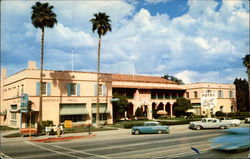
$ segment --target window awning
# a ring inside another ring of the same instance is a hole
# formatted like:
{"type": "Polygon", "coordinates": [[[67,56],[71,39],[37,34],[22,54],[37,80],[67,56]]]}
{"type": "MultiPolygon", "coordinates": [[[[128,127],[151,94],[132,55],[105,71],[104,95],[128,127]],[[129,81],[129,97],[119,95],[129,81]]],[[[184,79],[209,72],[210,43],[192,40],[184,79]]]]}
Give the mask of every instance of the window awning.
{"type": "Polygon", "coordinates": [[[87,114],[85,115],[89,114],[86,108],[85,104],[62,104],[61,107],[60,111],[60,115],[82,115],[87,114]]]}
{"type": "MultiPolygon", "coordinates": [[[[107,108],[101,107],[99,107],[99,113],[110,113],[110,110],[107,110],[107,108]]],[[[97,110],[95,106],[93,109],[92,107],[92,113],[95,114],[96,114],[97,110]]]]}
{"type": "MultiPolygon", "coordinates": [[[[107,109],[107,103],[100,103],[99,106],[99,113],[110,113],[110,110],[107,109]]],[[[96,114],[97,110],[96,105],[96,103],[92,103],[92,114],[96,114]]]]}

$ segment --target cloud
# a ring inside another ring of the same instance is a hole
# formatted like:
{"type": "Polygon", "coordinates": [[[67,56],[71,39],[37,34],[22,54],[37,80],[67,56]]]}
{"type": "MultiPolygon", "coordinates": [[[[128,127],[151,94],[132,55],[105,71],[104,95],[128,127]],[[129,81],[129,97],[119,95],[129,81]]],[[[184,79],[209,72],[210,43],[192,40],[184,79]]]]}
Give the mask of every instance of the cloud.
{"type": "MultiPolygon", "coordinates": [[[[160,14],[152,15],[150,9],[142,8],[136,10],[133,2],[123,1],[107,1],[101,3],[98,1],[66,1],[62,2],[56,1],[52,1],[49,3],[55,6],[55,11],[58,17],[58,24],[52,29],[46,29],[45,34],[45,68],[50,69],[71,70],[71,49],[74,48],[74,70],[96,70],[97,50],[98,37],[96,33],[92,34],[91,25],[88,20],[93,17],[93,13],[101,11],[106,12],[110,17],[112,21],[112,31],[102,37],[101,54],[101,72],[157,75],[172,74],[182,78],[186,82],[216,81],[218,77],[232,83],[235,77],[245,77],[245,71],[243,67],[241,58],[249,51],[249,8],[246,1],[239,1],[235,2],[223,1],[220,8],[216,10],[219,4],[217,1],[198,1],[188,0],[189,11],[181,16],[171,19],[168,14],[160,14]]],[[[2,30],[1,40],[2,44],[1,49],[6,66],[13,67],[17,61],[11,60],[18,58],[20,63],[26,64],[28,59],[35,59],[39,64],[41,31],[34,28],[30,22],[30,6],[36,2],[18,2],[21,6],[17,6],[12,3],[5,3],[2,20],[6,23],[1,24],[2,30]],[[21,8],[12,12],[10,10],[16,6],[21,8]],[[11,16],[14,20],[9,20],[11,16]]]]}
{"type": "Polygon", "coordinates": [[[163,3],[168,2],[173,0],[145,0],[146,5],[147,3],[152,4],[163,3]]]}

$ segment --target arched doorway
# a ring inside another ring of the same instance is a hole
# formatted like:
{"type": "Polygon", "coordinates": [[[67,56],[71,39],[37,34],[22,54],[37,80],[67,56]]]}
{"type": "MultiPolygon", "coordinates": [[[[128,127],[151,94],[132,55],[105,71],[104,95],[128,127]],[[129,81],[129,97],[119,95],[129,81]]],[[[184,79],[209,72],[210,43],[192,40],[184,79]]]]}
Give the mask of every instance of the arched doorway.
{"type": "Polygon", "coordinates": [[[164,104],[162,102],[158,105],[157,110],[164,110],[164,104]]]}
{"type": "Polygon", "coordinates": [[[167,115],[171,114],[171,104],[168,102],[165,106],[165,111],[169,114],[167,115]]]}

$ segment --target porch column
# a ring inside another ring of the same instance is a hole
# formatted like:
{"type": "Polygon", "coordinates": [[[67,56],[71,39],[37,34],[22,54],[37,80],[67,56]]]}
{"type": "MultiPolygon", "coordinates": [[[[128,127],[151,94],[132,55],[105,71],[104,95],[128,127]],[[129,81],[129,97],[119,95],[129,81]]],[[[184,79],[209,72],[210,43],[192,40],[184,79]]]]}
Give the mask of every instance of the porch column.
{"type": "Polygon", "coordinates": [[[151,103],[149,104],[148,105],[148,119],[153,119],[152,113],[153,115],[152,108],[152,103],[151,103]]]}

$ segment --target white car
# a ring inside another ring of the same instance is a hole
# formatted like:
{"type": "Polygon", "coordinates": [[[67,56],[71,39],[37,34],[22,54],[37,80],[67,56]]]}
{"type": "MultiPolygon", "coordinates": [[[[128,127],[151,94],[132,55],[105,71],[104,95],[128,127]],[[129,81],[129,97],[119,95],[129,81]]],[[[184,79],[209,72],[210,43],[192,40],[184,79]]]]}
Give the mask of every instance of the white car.
{"type": "Polygon", "coordinates": [[[232,125],[230,126],[239,126],[241,122],[239,119],[234,119],[223,117],[225,118],[220,118],[220,121],[229,123],[230,124],[232,125]]]}

